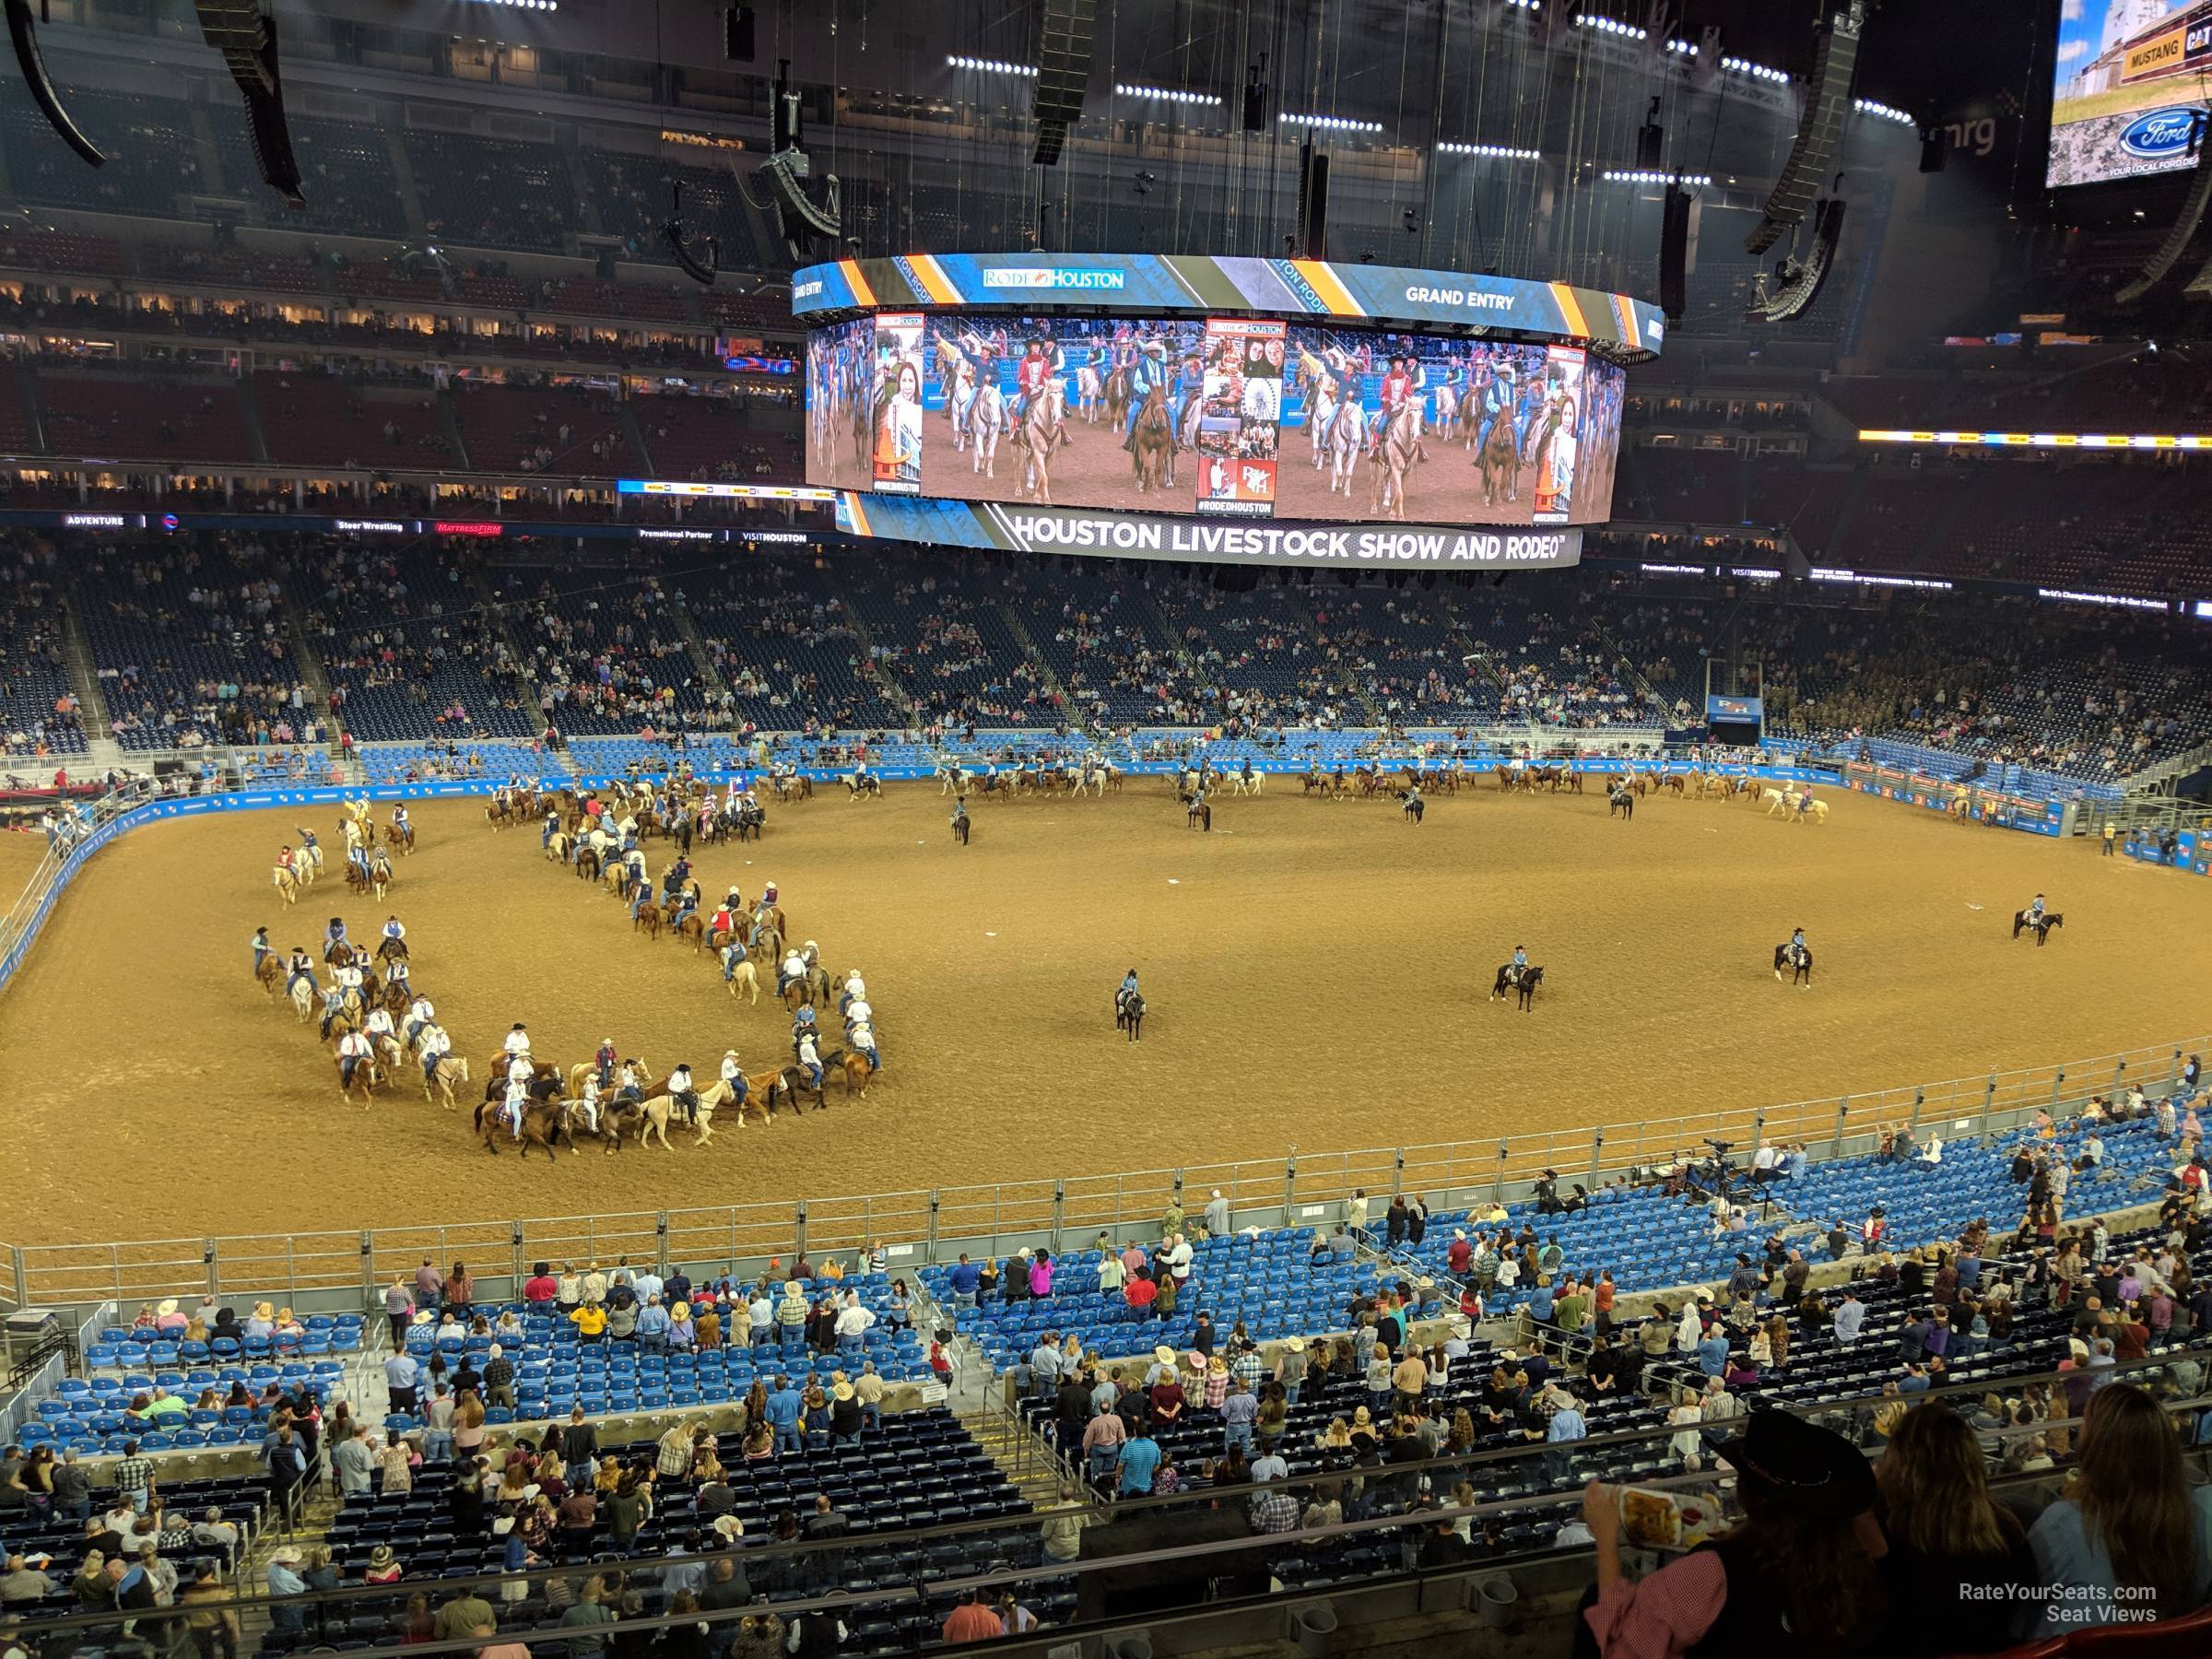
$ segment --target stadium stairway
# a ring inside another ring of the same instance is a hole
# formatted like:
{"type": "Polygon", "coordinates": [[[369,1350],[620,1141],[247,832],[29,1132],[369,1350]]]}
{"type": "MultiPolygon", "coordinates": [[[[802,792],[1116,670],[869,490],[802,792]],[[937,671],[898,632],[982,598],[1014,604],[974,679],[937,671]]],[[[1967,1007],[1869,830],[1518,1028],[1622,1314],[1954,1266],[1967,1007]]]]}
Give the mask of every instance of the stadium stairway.
{"type": "MultiPolygon", "coordinates": [[[[255,461],[267,462],[273,460],[258,400],[255,394],[253,376],[246,373],[238,379],[238,392],[244,427],[253,457],[255,461]]],[[[204,121],[204,115],[195,105],[194,113],[195,119],[204,121]]]]}
{"type": "Polygon", "coordinates": [[[331,685],[312,641],[305,617],[292,580],[279,582],[279,601],[288,632],[293,665],[310,692],[312,712],[322,721],[329,738],[325,747],[335,761],[342,760],[343,752],[340,738],[343,719],[333,712],[330,701],[331,685]]]}
{"type": "Polygon", "coordinates": [[[878,656],[864,618],[856,607],[840,599],[837,606],[840,620],[852,628],[865,666],[865,677],[881,687],[888,700],[904,712],[905,724],[915,724],[917,714],[915,699],[878,656]]]}
{"type": "Polygon", "coordinates": [[[88,636],[74,605],[64,602],[62,629],[65,662],[72,689],[80,701],[82,721],[95,766],[103,769],[123,765],[122,749],[112,736],[112,718],[98,676],[88,636]]]}
{"type": "Polygon", "coordinates": [[[707,643],[688,605],[678,594],[672,594],[665,611],[687,646],[694,668],[706,690],[718,701],[728,695],[728,687],[715,665],[707,643]]]}
{"type": "Polygon", "coordinates": [[[529,670],[534,658],[523,649],[512,629],[508,607],[499,601],[480,567],[472,568],[468,576],[469,588],[482,608],[482,613],[520,668],[531,694],[525,709],[535,735],[542,736],[549,724],[537,700],[538,683],[529,670]]]}
{"type": "Polygon", "coordinates": [[[1035,670],[1046,687],[1065,700],[1068,690],[1037,646],[1021,617],[1014,606],[1002,602],[996,607],[999,616],[1027,661],[1035,670]]]}

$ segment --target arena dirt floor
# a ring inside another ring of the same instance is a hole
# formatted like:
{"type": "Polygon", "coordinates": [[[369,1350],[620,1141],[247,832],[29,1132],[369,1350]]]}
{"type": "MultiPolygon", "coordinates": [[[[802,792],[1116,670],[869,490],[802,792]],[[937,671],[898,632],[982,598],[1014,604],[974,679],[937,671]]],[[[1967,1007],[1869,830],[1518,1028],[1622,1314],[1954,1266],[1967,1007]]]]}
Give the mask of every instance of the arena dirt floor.
{"type": "Polygon", "coordinates": [[[2073,844],[1973,829],[1861,796],[1838,797],[1828,826],[1786,827],[1742,803],[1647,799],[1631,824],[1608,820],[1602,795],[1504,798],[1490,789],[1436,800],[1417,828],[1386,801],[1320,803],[1277,777],[1264,801],[1222,800],[1210,835],[1192,832],[1159,779],[1106,799],[977,804],[972,846],[954,847],[934,784],[897,784],[877,804],[830,798],[771,811],[766,844],[703,850],[696,863],[708,893],[777,878],[795,937],[818,939],[831,970],[865,969],[888,1067],[865,1102],[738,1132],[724,1122],[710,1147],[524,1163],[488,1157],[455,1117],[405,1088],[366,1112],[337,1100],[332,1065],[307,1030],[250,982],[248,938],[265,921],[280,947],[314,939],[332,912],[370,933],[388,907],[408,924],[419,983],[478,1071],[513,1019],[565,1065],[612,1033],[624,1052],[712,1072],[728,1045],[757,1068],[786,1054],[781,1004],[735,1008],[708,957],[634,935],[616,901],[540,858],[535,830],[489,831],[477,804],[427,804],[387,908],[351,900],[330,877],[294,912],[280,911],[266,872],[297,812],[198,818],[124,837],[78,879],[0,1011],[17,1163],[0,1190],[0,1238],[24,1243],[607,1213],[1062,1175],[1468,1138],[1783,1101],[2091,1055],[2199,1030],[2211,989],[2198,885],[2073,844]],[[1517,942],[1548,969],[1533,1015],[1486,1000],[1489,981],[1517,942]],[[1801,923],[1816,947],[1819,983],[1807,994],[1774,982],[1771,948],[1801,923]],[[2041,888],[2068,920],[2047,949],[2006,939],[2010,912],[2041,888]],[[1153,1008],[1140,1046],[1113,1031],[1110,993],[1134,963],[1153,1008]]]}

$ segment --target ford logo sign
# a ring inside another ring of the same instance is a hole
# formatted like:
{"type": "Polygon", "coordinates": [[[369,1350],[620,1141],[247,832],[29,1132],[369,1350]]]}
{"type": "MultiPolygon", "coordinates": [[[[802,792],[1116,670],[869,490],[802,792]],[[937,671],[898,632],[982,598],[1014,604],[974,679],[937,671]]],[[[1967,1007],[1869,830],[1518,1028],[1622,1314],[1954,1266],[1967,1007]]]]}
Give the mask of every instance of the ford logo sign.
{"type": "Polygon", "coordinates": [[[2140,159],[2156,160],[2171,159],[2186,151],[2197,112],[2187,107],[2171,107],[2145,113],[2129,124],[2120,134],[2120,145],[2127,154],[2140,159]]]}

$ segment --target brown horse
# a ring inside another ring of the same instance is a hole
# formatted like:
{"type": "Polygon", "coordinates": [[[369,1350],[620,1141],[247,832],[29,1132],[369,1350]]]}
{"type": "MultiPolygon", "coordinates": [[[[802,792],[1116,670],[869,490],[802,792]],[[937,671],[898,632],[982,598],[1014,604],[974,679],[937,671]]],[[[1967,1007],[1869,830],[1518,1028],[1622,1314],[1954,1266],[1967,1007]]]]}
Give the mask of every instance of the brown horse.
{"type": "Polygon", "coordinates": [[[548,1160],[555,1160],[555,1147],[568,1138],[568,1106],[558,1100],[530,1102],[524,1109],[522,1131],[518,1137],[494,1103],[486,1102],[477,1107],[473,1124],[488,1154],[498,1156],[501,1137],[518,1140],[520,1155],[525,1159],[533,1147],[545,1150],[548,1160]]]}
{"type": "Polygon", "coordinates": [[[282,981],[284,970],[283,959],[273,951],[264,957],[254,972],[255,979],[268,995],[274,998],[282,981]]]}
{"type": "Polygon", "coordinates": [[[1148,488],[1157,492],[1164,488],[1173,441],[1173,431],[1163,385],[1154,385],[1148,392],[1136,418],[1132,441],[1135,486],[1139,494],[1148,488]]]}
{"type": "Polygon", "coordinates": [[[865,1101],[867,1086],[875,1069],[865,1055],[853,1051],[837,1049],[825,1057],[825,1066],[840,1070],[845,1090],[849,1094],[857,1093],[858,1098],[865,1101]]]}
{"type": "Polygon", "coordinates": [[[706,929],[704,920],[696,911],[685,916],[673,926],[673,935],[678,940],[688,937],[694,941],[696,952],[704,950],[706,929]]]}
{"type": "Polygon", "coordinates": [[[659,906],[653,904],[641,905],[633,918],[633,931],[642,931],[656,942],[664,929],[664,915],[659,906]]]}
{"type": "Polygon", "coordinates": [[[1495,506],[1503,501],[1517,501],[1517,480],[1521,459],[1512,418],[1502,414],[1494,420],[1475,459],[1480,475],[1486,506],[1495,506]]]}

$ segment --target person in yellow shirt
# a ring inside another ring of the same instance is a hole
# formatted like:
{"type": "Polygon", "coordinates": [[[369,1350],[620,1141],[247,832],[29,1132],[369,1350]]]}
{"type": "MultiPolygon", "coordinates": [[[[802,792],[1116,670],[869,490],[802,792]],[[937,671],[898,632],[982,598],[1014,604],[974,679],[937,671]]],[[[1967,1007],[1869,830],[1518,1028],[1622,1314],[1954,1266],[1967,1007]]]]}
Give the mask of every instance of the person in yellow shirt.
{"type": "Polygon", "coordinates": [[[576,1326],[581,1340],[585,1343],[596,1343],[604,1340],[607,1319],[606,1309],[599,1303],[584,1303],[577,1307],[570,1315],[571,1322],[576,1326]]]}

